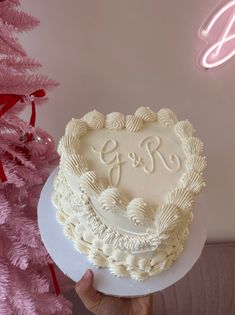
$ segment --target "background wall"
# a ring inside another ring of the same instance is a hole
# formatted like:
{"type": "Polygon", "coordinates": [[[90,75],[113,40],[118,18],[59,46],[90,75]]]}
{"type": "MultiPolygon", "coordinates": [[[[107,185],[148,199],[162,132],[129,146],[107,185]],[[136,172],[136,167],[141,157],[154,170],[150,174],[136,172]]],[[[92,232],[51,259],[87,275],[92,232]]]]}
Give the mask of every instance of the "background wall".
{"type": "MultiPolygon", "coordinates": [[[[39,18],[42,24],[36,29],[21,36],[21,42],[30,55],[37,58],[43,65],[42,72],[60,82],[60,86],[49,94],[50,101],[38,110],[38,125],[50,132],[57,141],[63,134],[66,123],[73,117],[78,117],[95,108],[105,113],[112,111],[119,111],[132,114],[139,105],[152,106],[156,111],[162,107],[168,107],[174,110],[180,119],[187,118],[192,121],[198,136],[205,144],[205,153],[208,158],[207,187],[198,204],[203,207],[208,214],[208,240],[235,239],[235,140],[235,111],[233,102],[235,98],[235,58],[217,71],[206,72],[196,67],[196,59],[201,49],[205,47],[205,43],[198,38],[197,33],[203,21],[215,6],[215,0],[180,0],[174,1],[146,0],[112,0],[71,0],[67,1],[57,0],[44,1],[30,0],[22,0],[22,9],[39,18]]],[[[23,117],[28,118],[29,114],[25,112],[23,117]]]]}

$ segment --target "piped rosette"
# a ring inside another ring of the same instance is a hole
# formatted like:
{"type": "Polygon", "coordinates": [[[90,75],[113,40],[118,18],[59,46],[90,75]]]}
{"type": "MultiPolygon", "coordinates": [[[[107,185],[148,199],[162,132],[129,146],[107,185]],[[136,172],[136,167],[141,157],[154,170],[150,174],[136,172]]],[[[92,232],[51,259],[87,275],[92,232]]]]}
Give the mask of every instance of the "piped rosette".
{"type": "Polygon", "coordinates": [[[127,204],[121,195],[119,191],[116,187],[108,187],[108,188],[102,191],[98,199],[99,203],[100,201],[101,206],[105,211],[110,212],[115,212],[120,211],[120,207],[121,209],[125,209],[127,205],[127,204]]]}
{"type": "Polygon", "coordinates": [[[147,202],[142,198],[135,198],[128,203],[127,208],[127,214],[130,219],[133,223],[135,225],[145,225],[151,223],[151,222],[153,218],[153,210],[147,202]]]}

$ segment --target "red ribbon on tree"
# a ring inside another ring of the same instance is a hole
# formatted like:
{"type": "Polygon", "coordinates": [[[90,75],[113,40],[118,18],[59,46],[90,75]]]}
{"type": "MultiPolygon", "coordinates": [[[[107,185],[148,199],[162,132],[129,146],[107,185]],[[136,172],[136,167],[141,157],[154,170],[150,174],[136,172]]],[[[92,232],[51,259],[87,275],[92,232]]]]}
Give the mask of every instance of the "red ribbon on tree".
{"type": "MultiPolygon", "coordinates": [[[[32,108],[30,120],[29,125],[33,127],[35,126],[36,118],[36,108],[34,100],[34,97],[44,97],[46,94],[44,90],[43,89],[39,89],[29,95],[6,94],[0,94],[0,105],[4,105],[3,106],[0,110],[0,118],[8,111],[16,105],[19,101],[24,102],[25,102],[28,97],[31,102],[32,108]]],[[[3,182],[7,181],[7,179],[1,161],[0,162],[0,180],[3,182]]],[[[33,139],[33,134],[29,134],[28,136],[28,140],[26,141],[32,141],[33,139]]]]}
{"type": "Polygon", "coordinates": [[[60,289],[56,275],[54,267],[52,263],[48,263],[48,265],[52,278],[53,283],[55,290],[55,292],[57,296],[60,294],[60,289]]]}

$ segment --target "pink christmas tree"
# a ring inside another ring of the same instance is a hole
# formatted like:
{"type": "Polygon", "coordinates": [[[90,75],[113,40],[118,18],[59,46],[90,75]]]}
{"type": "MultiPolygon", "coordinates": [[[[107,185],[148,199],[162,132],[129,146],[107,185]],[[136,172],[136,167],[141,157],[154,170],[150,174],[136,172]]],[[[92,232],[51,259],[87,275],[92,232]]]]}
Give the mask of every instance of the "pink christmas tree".
{"type": "Polygon", "coordinates": [[[21,32],[31,30],[40,23],[37,19],[19,10],[20,0],[6,0],[0,2],[0,315],[71,314],[71,305],[66,299],[54,291],[48,266],[51,268],[52,264],[48,254],[41,241],[37,223],[37,205],[41,189],[52,168],[57,164],[58,159],[52,138],[44,131],[35,127],[36,107],[47,100],[46,95],[47,91],[56,86],[56,82],[47,77],[34,73],[41,66],[38,62],[27,55],[15,36],[21,32]],[[25,122],[17,116],[26,106],[30,106],[32,110],[30,121],[25,122]]]}

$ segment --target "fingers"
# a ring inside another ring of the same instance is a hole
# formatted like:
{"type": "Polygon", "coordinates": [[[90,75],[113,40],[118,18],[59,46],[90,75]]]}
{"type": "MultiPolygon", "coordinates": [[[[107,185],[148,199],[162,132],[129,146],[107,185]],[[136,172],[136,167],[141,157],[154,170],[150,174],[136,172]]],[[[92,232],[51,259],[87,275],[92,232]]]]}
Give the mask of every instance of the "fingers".
{"type": "Polygon", "coordinates": [[[95,290],[94,285],[93,287],[94,279],[94,275],[93,273],[89,268],[85,273],[81,279],[81,280],[76,283],[75,290],[78,295],[87,308],[87,309],[92,310],[94,311],[96,306],[100,303],[103,297],[103,295],[95,290]]]}
{"type": "Polygon", "coordinates": [[[139,314],[146,315],[150,315],[152,314],[153,302],[153,295],[151,294],[152,295],[148,295],[131,299],[131,302],[133,310],[139,314]]]}
{"type": "Polygon", "coordinates": [[[144,301],[145,300],[147,312],[147,315],[151,315],[152,314],[153,304],[153,294],[143,297],[144,301]]]}
{"type": "Polygon", "coordinates": [[[151,295],[143,296],[142,298],[145,302],[147,304],[151,306],[152,306],[153,302],[153,294],[149,294],[151,295]]]}

